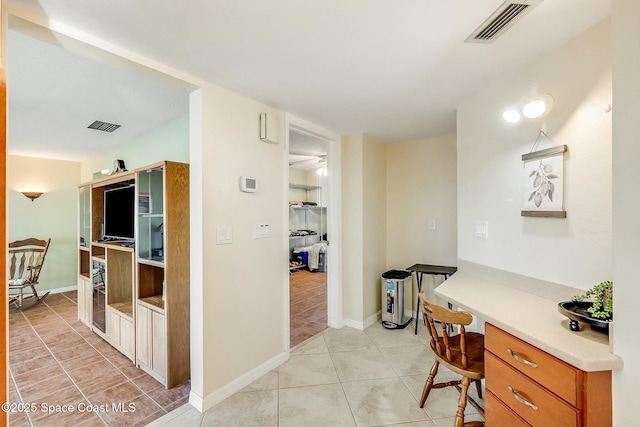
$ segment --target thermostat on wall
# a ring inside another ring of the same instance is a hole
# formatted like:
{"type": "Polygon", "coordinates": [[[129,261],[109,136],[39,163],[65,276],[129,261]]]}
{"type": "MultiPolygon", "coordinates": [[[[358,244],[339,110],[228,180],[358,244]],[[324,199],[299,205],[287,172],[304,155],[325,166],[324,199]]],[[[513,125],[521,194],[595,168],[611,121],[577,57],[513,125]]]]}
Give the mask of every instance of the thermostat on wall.
{"type": "Polygon", "coordinates": [[[245,192],[256,192],[257,190],[257,179],[254,178],[249,176],[241,176],[240,179],[240,186],[242,191],[245,192]]]}

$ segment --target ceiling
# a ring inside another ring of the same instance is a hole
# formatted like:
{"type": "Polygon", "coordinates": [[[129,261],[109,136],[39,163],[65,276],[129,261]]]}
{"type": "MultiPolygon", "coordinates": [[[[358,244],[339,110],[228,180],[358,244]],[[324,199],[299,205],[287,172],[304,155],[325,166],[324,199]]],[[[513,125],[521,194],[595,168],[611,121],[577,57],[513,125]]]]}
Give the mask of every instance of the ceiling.
{"type": "Polygon", "coordinates": [[[88,58],[15,31],[9,31],[7,70],[9,107],[8,150],[10,154],[66,160],[80,161],[94,156],[129,140],[140,134],[165,122],[188,113],[188,94],[126,70],[88,58]],[[97,120],[122,126],[111,133],[87,128],[97,120]]]}
{"type": "MultiPolygon", "coordinates": [[[[315,1],[283,0],[193,0],[183,2],[152,0],[120,1],[84,0],[8,0],[13,9],[45,16],[49,21],[61,23],[246,96],[342,134],[366,133],[388,144],[455,132],[456,105],[525,67],[609,15],[612,0],[543,0],[491,44],[465,43],[465,39],[500,6],[504,0],[331,0],[315,1]]],[[[32,38],[11,30],[8,37],[9,153],[80,161],[189,111],[187,93],[32,38]],[[111,134],[85,128],[96,119],[123,125],[111,134]]]]}
{"type": "Polygon", "coordinates": [[[317,170],[322,164],[326,165],[326,160],[328,148],[326,141],[319,138],[294,129],[290,129],[289,134],[289,165],[291,169],[306,170],[317,170]]]}

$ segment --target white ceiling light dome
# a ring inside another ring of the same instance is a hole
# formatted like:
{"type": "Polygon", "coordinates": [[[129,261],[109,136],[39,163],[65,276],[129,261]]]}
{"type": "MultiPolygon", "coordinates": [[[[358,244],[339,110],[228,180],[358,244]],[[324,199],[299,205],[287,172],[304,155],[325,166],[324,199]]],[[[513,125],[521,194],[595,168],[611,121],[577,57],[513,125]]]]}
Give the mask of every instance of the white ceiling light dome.
{"type": "Polygon", "coordinates": [[[542,95],[530,96],[521,99],[516,106],[510,106],[502,112],[502,118],[507,122],[511,124],[516,124],[520,122],[523,115],[526,119],[537,119],[547,115],[552,108],[554,103],[553,97],[549,94],[540,94],[542,95]]]}
{"type": "Polygon", "coordinates": [[[523,106],[523,115],[527,118],[535,119],[541,117],[545,113],[546,109],[546,105],[544,101],[540,99],[534,99],[523,106]]]}
{"type": "Polygon", "coordinates": [[[507,109],[509,110],[505,110],[502,114],[502,118],[507,122],[513,124],[515,124],[519,122],[521,118],[520,114],[515,110],[511,109],[507,109]]]}
{"type": "Polygon", "coordinates": [[[522,114],[527,118],[531,119],[535,119],[539,118],[543,116],[550,111],[553,105],[553,99],[551,95],[547,94],[542,94],[544,95],[539,95],[528,98],[525,102],[522,110],[522,114]]]}

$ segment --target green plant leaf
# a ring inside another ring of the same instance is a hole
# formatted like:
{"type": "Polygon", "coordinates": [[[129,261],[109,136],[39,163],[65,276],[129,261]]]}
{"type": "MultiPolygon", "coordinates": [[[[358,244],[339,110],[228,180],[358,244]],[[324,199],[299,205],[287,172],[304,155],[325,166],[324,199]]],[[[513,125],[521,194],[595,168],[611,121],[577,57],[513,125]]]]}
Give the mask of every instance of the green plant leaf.
{"type": "Polygon", "coordinates": [[[589,298],[592,302],[592,306],[587,311],[591,314],[593,318],[607,320],[612,318],[613,314],[613,282],[609,281],[605,281],[591,288],[581,295],[572,296],[572,301],[583,301],[589,298]]]}

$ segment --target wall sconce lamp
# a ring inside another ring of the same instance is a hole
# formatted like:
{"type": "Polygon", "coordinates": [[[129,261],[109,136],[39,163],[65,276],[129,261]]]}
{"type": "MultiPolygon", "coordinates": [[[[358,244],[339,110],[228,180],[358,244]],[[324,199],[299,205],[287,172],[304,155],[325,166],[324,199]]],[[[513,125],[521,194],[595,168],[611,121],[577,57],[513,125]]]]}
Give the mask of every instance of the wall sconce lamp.
{"type": "MultiPolygon", "coordinates": [[[[521,104],[522,105],[521,112],[523,117],[530,119],[534,119],[541,118],[550,111],[553,106],[553,97],[549,94],[544,94],[526,98],[521,104]]],[[[513,124],[518,123],[521,119],[520,111],[514,108],[503,111],[502,118],[509,123],[513,124]]]]}
{"type": "Polygon", "coordinates": [[[41,192],[22,192],[23,195],[28,198],[31,199],[32,202],[36,199],[40,197],[43,193],[41,192]]]}

